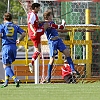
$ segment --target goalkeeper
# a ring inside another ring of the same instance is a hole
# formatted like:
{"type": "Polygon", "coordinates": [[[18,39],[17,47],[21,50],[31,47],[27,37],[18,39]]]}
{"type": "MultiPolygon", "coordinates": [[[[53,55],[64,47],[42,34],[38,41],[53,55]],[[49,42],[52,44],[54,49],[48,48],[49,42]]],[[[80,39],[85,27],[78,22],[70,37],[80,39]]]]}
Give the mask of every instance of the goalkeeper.
{"type": "Polygon", "coordinates": [[[76,83],[75,75],[73,75],[70,67],[66,59],[64,62],[64,66],[61,68],[62,72],[62,77],[65,81],[65,82],[69,84],[70,83],[76,83]]]}
{"type": "Polygon", "coordinates": [[[68,30],[62,28],[64,28],[62,24],[59,28],[58,25],[55,24],[52,20],[52,12],[48,10],[49,11],[44,12],[44,15],[43,13],[44,20],[49,22],[51,27],[47,28],[45,32],[45,33],[47,37],[50,51],[50,60],[48,64],[48,76],[47,83],[49,83],[51,79],[51,74],[52,70],[55,57],[58,53],[58,50],[64,54],[66,58],[66,60],[67,60],[69,65],[70,65],[72,72],[72,73],[76,73],[76,71],[75,71],[73,62],[70,56],[70,53],[68,49],[64,43],[63,42],[61,38],[59,37],[58,32],[67,32],[68,30]]]}

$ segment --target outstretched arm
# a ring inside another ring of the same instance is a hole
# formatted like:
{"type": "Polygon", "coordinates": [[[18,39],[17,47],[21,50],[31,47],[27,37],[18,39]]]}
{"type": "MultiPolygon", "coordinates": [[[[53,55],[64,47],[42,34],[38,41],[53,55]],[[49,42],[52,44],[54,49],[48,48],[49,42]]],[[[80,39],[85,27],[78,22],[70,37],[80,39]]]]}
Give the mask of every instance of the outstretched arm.
{"type": "Polygon", "coordinates": [[[72,30],[64,29],[57,29],[57,31],[62,33],[71,31],[72,30]]]}
{"type": "Polygon", "coordinates": [[[45,20],[43,21],[38,21],[39,24],[47,22],[48,23],[51,21],[45,20]]]}

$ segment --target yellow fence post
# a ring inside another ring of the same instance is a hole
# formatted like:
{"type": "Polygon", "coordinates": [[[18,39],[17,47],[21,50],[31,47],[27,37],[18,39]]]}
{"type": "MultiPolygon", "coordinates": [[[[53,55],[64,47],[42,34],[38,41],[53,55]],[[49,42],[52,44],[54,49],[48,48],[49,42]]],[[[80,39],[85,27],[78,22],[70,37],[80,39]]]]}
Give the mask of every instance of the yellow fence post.
{"type": "Polygon", "coordinates": [[[26,62],[25,63],[27,67],[28,64],[28,32],[25,39],[25,58],[26,62]]]}
{"type": "MultiPolygon", "coordinates": [[[[87,60],[87,64],[86,64],[86,77],[89,78],[91,77],[91,63],[89,61],[90,58],[92,58],[91,56],[92,56],[92,51],[91,54],[89,53],[90,51],[88,51],[92,49],[92,46],[89,46],[89,44],[88,45],[86,45],[86,60],[87,60]],[[90,55],[89,55],[90,54],[90,55]]],[[[85,24],[90,24],[90,9],[87,9],[85,10],[85,24]]],[[[90,32],[86,32],[86,41],[88,41],[92,39],[90,38],[90,32]]]]}

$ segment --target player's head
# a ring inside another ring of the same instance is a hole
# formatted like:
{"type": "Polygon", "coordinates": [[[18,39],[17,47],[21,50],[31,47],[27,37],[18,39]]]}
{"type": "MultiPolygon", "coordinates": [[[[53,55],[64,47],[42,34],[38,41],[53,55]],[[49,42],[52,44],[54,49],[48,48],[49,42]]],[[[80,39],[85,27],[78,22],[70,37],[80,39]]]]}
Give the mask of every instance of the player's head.
{"type": "Polygon", "coordinates": [[[40,4],[38,3],[33,3],[31,7],[31,9],[35,11],[37,14],[40,9],[40,4]]]}
{"type": "Polygon", "coordinates": [[[43,13],[44,20],[52,20],[52,14],[51,10],[46,10],[48,11],[44,12],[44,15],[43,13]]]}
{"type": "Polygon", "coordinates": [[[4,16],[4,20],[11,21],[12,19],[12,14],[8,12],[9,13],[5,13],[4,16]]]}

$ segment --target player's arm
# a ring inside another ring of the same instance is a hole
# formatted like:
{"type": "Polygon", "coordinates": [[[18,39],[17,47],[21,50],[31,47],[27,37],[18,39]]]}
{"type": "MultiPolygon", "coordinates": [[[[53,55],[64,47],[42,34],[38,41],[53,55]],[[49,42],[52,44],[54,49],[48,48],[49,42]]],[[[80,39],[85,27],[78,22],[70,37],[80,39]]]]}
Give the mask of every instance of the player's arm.
{"type": "Polygon", "coordinates": [[[35,36],[37,32],[34,30],[33,25],[34,27],[34,23],[36,19],[35,13],[34,15],[33,12],[30,16],[30,18],[28,22],[30,26],[30,27],[34,34],[33,35],[35,36]]]}
{"type": "Polygon", "coordinates": [[[64,72],[69,72],[69,71],[63,68],[60,69],[64,72]]]}
{"type": "Polygon", "coordinates": [[[24,31],[19,38],[19,39],[16,40],[16,43],[19,44],[21,40],[22,41],[23,40],[26,34],[24,31]]]}
{"type": "Polygon", "coordinates": [[[64,29],[65,25],[61,25],[63,24],[59,25],[54,23],[53,22],[50,26],[53,28],[57,29],[59,32],[59,29],[62,30],[64,29]]]}
{"type": "Polygon", "coordinates": [[[38,25],[39,24],[45,23],[45,21],[38,21],[38,25]]]}
{"type": "Polygon", "coordinates": [[[16,42],[19,43],[21,42],[19,41],[22,41],[26,35],[26,32],[18,26],[18,31],[17,31],[20,35],[20,37],[18,38],[16,42]]]}
{"type": "Polygon", "coordinates": [[[44,21],[40,21],[38,22],[39,24],[44,23],[49,23],[51,21],[45,20],[44,21]]]}
{"type": "Polygon", "coordinates": [[[37,32],[35,31],[32,24],[30,24],[30,27],[34,34],[32,35],[36,36],[37,32]]]}
{"type": "Polygon", "coordinates": [[[57,29],[57,31],[62,33],[71,31],[67,29],[65,29],[65,24],[66,24],[65,20],[62,20],[62,24],[61,25],[53,24],[50,26],[52,27],[56,29],[57,29]]]}
{"type": "Polygon", "coordinates": [[[72,30],[64,29],[57,29],[57,31],[63,33],[71,31],[72,30]]]}
{"type": "Polygon", "coordinates": [[[51,27],[56,29],[57,31],[62,33],[71,31],[69,30],[64,28],[64,25],[62,25],[52,24],[51,27]]]}
{"type": "Polygon", "coordinates": [[[19,40],[20,41],[22,41],[26,35],[26,34],[27,33],[23,32],[20,37],[19,40]]]}

